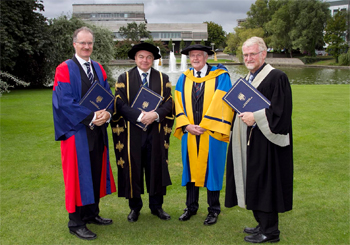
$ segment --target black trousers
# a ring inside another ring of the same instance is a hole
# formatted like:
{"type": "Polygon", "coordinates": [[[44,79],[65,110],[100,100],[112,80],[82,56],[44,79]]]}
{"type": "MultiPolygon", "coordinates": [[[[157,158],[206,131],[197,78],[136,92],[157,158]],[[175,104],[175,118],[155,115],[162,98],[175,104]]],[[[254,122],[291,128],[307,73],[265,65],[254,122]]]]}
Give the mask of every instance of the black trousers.
{"type": "Polygon", "coordinates": [[[265,212],[257,210],[253,210],[253,214],[260,227],[262,234],[267,235],[279,235],[280,233],[280,231],[278,229],[278,213],[276,212],[265,212]]]}
{"type": "MultiPolygon", "coordinates": [[[[199,205],[198,200],[199,202],[199,187],[196,187],[194,183],[190,182],[186,184],[186,189],[187,193],[186,198],[186,205],[188,209],[192,212],[197,212],[199,205]]],[[[220,191],[211,191],[207,189],[207,202],[209,206],[208,208],[208,212],[213,212],[219,214],[221,211],[219,198],[220,196],[220,191]]]]}
{"type": "Polygon", "coordinates": [[[69,219],[68,226],[70,230],[75,230],[80,228],[85,227],[87,221],[90,220],[99,215],[100,189],[100,185],[102,170],[102,162],[104,149],[103,136],[101,133],[94,142],[93,148],[90,152],[90,157],[92,178],[93,184],[95,203],[83,206],[76,206],[76,212],[72,213],[69,213],[69,219]]]}
{"type": "MultiPolygon", "coordinates": [[[[153,124],[151,124],[150,126],[149,124],[147,131],[143,131],[142,134],[141,160],[142,168],[145,171],[141,171],[142,177],[139,179],[143,180],[143,174],[145,173],[146,184],[147,190],[149,193],[150,185],[150,178],[152,155],[152,133],[151,135],[153,124]]],[[[163,195],[152,195],[154,196],[149,195],[149,208],[152,210],[156,210],[162,208],[163,200],[163,195]]],[[[139,198],[133,198],[129,199],[129,206],[131,210],[134,210],[138,212],[142,209],[143,205],[142,199],[141,197],[139,198]]],[[[163,188],[166,189],[166,187],[163,188]]],[[[165,193],[165,191],[162,192],[165,193]]]]}

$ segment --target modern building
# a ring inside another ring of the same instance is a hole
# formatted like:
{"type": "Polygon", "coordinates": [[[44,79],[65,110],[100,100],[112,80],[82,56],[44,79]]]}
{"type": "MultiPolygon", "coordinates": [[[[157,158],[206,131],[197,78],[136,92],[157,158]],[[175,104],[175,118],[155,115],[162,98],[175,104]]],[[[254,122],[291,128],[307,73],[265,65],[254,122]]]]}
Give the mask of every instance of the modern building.
{"type": "Polygon", "coordinates": [[[171,40],[175,45],[174,50],[179,51],[179,45],[181,40],[185,41],[185,46],[189,45],[192,41],[201,42],[202,40],[207,41],[208,37],[207,27],[207,23],[148,23],[145,15],[143,3],[138,3],[134,4],[73,4],[73,16],[77,17],[94,25],[103,27],[114,33],[114,40],[123,40],[119,32],[119,28],[133,22],[138,24],[145,23],[148,31],[150,32],[154,40],[160,40],[167,44],[171,40]]]}

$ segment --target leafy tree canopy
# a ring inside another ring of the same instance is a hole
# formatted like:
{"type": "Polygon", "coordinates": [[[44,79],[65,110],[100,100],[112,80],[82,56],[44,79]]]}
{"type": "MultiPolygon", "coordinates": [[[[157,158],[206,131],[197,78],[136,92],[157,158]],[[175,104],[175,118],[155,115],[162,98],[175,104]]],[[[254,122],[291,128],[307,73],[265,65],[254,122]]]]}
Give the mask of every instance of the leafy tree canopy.
{"type": "Polygon", "coordinates": [[[35,11],[44,11],[43,0],[27,0],[25,1],[1,1],[0,12],[1,18],[0,37],[1,54],[0,58],[1,70],[14,75],[20,79],[31,84],[31,86],[40,86],[42,83],[46,76],[45,70],[47,58],[46,54],[50,52],[51,43],[47,31],[48,27],[46,22],[46,18],[41,14],[35,11]]]}
{"type": "Polygon", "coordinates": [[[338,59],[340,55],[340,54],[345,52],[348,46],[345,40],[345,37],[347,29],[347,13],[345,12],[339,11],[331,18],[330,18],[325,29],[326,34],[325,35],[324,39],[327,44],[328,44],[327,51],[329,53],[335,57],[336,61],[336,63],[338,63],[338,59]]]}
{"type": "Polygon", "coordinates": [[[275,49],[287,49],[291,52],[293,49],[297,49],[307,52],[311,55],[314,55],[314,51],[316,47],[323,46],[323,33],[326,22],[329,16],[328,3],[318,0],[307,0],[303,1],[287,0],[257,0],[251,7],[247,13],[248,17],[246,21],[242,25],[243,29],[254,29],[259,28],[264,30],[263,37],[268,47],[272,47],[275,49]]]}
{"type": "Polygon", "coordinates": [[[55,67],[67,59],[72,58],[75,52],[73,45],[73,41],[72,37],[75,30],[83,26],[89,27],[94,33],[95,41],[93,47],[93,51],[91,57],[91,59],[95,60],[102,64],[107,74],[109,83],[113,84],[116,79],[112,78],[111,71],[108,65],[110,60],[115,59],[115,48],[113,40],[113,34],[109,31],[100,27],[90,25],[83,21],[75,17],[68,19],[67,16],[61,16],[58,18],[49,21],[49,33],[52,38],[52,46],[53,50],[50,54],[49,60],[51,64],[51,68],[48,72],[51,74],[48,82],[52,84],[55,70],[55,67]]]}
{"type": "Polygon", "coordinates": [[[223,48],[226,40],[226,34],[221,25],[215,23],[210,21],[211,22],[205,22],[203,23],[207,23],[208,33],[208,40],[206,41],[206,45],[211,47],[211,43],[215,43],[215,47],[218,48],[223,48]]]}
{"type": "Polygon", "coordinates": [[[128,23],[127,26],[123,26],[119,28],[119,32],[122,37],[129,40],[133,41],[140,42],[142,38],[151,38],[150,32],[148,31],[145,23],[140,23],[139,25],[135,22],[131,22],[133,23],[128,23]]]}
{"type": "Polygon", "coordinates": [[[235,27],[235,33],[227,36],[227,45],[231,52],[235,51],[235,52],[237,56],[241,62],[243,61],[242,56],[242,46],[245,41],[246,40],[254,36],[262,37],[263,39],[264,31],[262,28],[255,28],[255,29],[235,27]]]}

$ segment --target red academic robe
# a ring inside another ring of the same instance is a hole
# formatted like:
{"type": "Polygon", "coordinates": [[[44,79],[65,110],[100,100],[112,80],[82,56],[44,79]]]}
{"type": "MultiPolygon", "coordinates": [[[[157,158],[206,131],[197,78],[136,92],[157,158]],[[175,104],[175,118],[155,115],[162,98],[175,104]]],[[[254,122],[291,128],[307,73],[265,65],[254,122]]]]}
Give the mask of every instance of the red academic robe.
{"type": "MultiPolygon", "coordinates": [[[[53,95],[52,99],[55,134],[55,140],[61,141],[61,151],[62,163],[65,186],[66,204],[66,208],[69,213],[75,212],[75,207],[91,204],[95,202],[91,172],[91,167],[88,142],[86,131],[86,126],[81,122],[92,112],[88,109],[78,104],[82,97],[81,90],[82,85],[79,66],[71,59],[64,62],[57,67],[53,89],[53,95]]],[[[104,147],[102,173],[100,186],[100,197],[113,193],[116,189],[109,159],[108,144],[104,147]]],[[[103,68],[99,63],[92,61],[92,64],[100,82],[109,92],[110,90],[106,74],[103,68]]],[[[112,104],[109,109],[114,109],[112,104]]],[[[107,124],[104,129],[106,131],[107,124]]]]}

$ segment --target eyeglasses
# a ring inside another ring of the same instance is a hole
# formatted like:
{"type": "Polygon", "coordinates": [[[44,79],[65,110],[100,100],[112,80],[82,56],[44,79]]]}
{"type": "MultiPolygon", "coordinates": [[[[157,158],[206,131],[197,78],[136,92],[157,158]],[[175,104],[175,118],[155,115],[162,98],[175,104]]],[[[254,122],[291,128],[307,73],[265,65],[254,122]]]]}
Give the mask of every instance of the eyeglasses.
{"type": "Polygon", "coordinates": [[[87,43],[88,46],[92,46],[93,44],[93,42],[75,42],[83,46],[85,46],[87,43]]]}
{"type": "Polygon", "coordinates": [[[138,59],[142,59],[147,58],[145,59],[150,60],[154,59],[154,57],[150,55],[148,56],[138,55],[137,57],[138,59]]]}
{"type": "Polygon", "coordinates": [[[264,51],[261,51],[256,53],[243,54],[244,58],[248,58],[250,55],[250,57],[254,57],[260,53],[264,51]]]}

